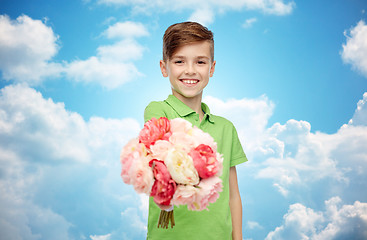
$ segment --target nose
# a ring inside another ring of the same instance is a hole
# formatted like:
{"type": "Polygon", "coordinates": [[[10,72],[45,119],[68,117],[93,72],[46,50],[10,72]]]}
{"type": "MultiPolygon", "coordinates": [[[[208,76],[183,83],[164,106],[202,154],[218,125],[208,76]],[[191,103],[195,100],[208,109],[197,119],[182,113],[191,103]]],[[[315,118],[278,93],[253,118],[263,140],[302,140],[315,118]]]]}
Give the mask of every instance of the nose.
{"type": "Polygon", "coordinates": [[[194,75],[196,72],[195,64],[193,63],[188,63],[186,66],[185,73],[189,75],[194,75]]]}

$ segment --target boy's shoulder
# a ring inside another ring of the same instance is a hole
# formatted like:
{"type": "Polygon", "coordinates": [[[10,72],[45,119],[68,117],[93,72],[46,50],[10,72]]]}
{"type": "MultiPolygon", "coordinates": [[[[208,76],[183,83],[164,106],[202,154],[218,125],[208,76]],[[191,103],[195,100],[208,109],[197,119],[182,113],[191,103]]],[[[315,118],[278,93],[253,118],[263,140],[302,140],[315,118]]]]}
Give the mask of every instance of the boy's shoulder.
{"type": "Polygon", "coordinates": [[[230,127],[234,127],[233,123],[231,121],[224,117],[218,115],[212,114],[210,114],[210,117],[213,121],[214,122],[218,125],[221,125],[230,127]]]}
{"type": "Polygon", "coordinates": [[[166,107],[164,103],[164,101],[151,101],[146,107],[144,111],[144,118],[145,122],[149,120],[154,117],[155,118],[164,117],[162,116],[166,117],[166,107]]]}
{"type": "Polygon", "coordinates": [[[217,115],[212,113],[209,107],[206,103],[202,102],[202,107],[204,111],[204,112],[208,112],[210,116],[210,119],[217,124],[233,127],[234,126],[232,122],[229,120],[222,116],[217,115]]]}
{"type": "Polygon", "coordinates": [[[146,106],[145,111],[146,112],[163,112],[167,111],[169,107],[165,100],[161,100],[163,101],[152,101],[146,106]]]}
{"type": "Polygon", "coordinates": [[[152,101],[145,107],[147,108],[162,107],[162,106],[164,102],[165,101],[152,101]]]}

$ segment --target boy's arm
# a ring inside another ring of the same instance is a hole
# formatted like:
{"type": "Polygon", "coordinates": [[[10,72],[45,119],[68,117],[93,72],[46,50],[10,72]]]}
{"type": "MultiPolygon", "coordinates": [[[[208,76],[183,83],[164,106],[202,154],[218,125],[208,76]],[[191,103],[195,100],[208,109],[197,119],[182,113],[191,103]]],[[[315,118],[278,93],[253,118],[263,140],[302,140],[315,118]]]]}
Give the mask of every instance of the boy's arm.
{"type": "Polygon", "coordinates": [[[238,185],[236,169],[235,165],[234,167],[230,167],[229,183],[230,193],[230,197],[229,201],[232,219],[232,239],[235,240],[242,240],[242,204],[239,190],[238,185]]]}

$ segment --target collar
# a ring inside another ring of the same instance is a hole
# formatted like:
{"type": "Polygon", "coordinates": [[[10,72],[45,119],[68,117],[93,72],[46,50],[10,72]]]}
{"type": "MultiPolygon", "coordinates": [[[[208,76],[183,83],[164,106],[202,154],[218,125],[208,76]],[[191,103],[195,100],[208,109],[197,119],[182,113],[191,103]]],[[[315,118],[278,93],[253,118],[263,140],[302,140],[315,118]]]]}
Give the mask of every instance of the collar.
{"type": "MultiPolygon", "coordinates": [[[[168,97],[165,101],[166,102],[182,117],[187,116],[193,113],[197,113],[196,112],[181,101],[178,98],[171,94],[168,97]]],[[[204,120],[208,115],[207,119],[208,117],[209,122],[214,123],[214,119],[213,118],[211,113],[210,115],[210,110],[208,106],[204,103],[202,101],[201,105],[202,109],[204,112],[204,120]]]]}

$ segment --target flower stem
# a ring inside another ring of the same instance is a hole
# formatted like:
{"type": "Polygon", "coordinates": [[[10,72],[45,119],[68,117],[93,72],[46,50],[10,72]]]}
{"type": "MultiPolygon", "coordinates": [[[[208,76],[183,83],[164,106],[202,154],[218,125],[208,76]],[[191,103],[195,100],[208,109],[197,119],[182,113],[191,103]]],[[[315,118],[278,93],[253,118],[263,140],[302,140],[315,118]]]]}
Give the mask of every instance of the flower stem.
{"type": "Polygon", "coordinates": [[[173,210],[172,210],[168,212],[164,210],[161,210],[158,222],[157,228],[161,228],[168,229],[169,222],[171,226],[172,229],[175,225],[174,216],[173,210]]]}

